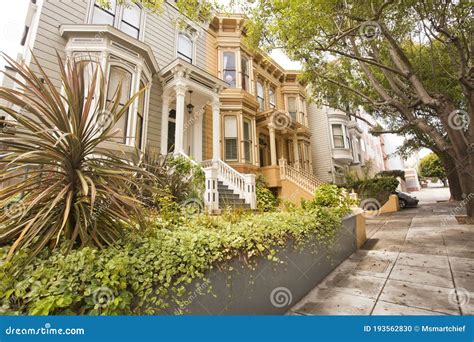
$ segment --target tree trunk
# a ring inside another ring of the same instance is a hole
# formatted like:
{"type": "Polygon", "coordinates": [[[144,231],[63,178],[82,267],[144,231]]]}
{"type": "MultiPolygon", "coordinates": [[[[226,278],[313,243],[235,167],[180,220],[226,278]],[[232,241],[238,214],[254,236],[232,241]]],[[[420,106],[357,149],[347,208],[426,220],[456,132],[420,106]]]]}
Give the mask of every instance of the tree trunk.
{"type": "Polygon", "coordinates": [[[470,155],[465,159],[461,165],[458,165],[458,171],[459,177],[463,192],[463,202],[466,209],[466,213],[468,217],[467,223],[474,224],[474,155],[470,151],[470,155]]]}
{"type": "Polygon", "coordinates": [[[451,196],[450,200],[460,201],[463,200],[462,193],[463,193],[459,178],[458,171],[456,164],[452,157],[445,153],[446,154],[439,155],[445,169],[447,178],[449,182],[449,187],[451,196]]]}

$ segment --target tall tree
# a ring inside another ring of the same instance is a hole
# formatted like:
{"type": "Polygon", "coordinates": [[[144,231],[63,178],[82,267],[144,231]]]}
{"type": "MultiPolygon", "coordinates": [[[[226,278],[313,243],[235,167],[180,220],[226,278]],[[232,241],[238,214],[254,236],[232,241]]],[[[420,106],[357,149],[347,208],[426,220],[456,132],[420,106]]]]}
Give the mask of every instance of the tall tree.
{"type": "MultiPolygon", "coordinates": [[[[312,83],[316,93],[335,107],[354,112],[361,106],[370,112],[395,117],[401,117],[407,124],[407,128],[414,127],[430,137],[437,149],[451,157],[455,161],[463,191],[466,195],[474,192],[474,127],[472,118],[474,110],[474,70],[472,62],[474,48],[472,38],[473,10],[468,1],[430,0],[414,1],[373,0],[364,2],[351,0],[301,0],[281,1],[261,1],[252,7],[251,13],[253,20],[247,27],[253,41],[258,41],[268,48],[283,48],[289,56],[303,63],[305,78],[312,83]],[[436,120],[427,120],[427,116],[419,113],[429,113],[436,120]]],[[[467,203],[468,217],[474,218],[474,200],[467,203]]]]}
{"type": "Polygon", "coordinates": [[[424,157],[420,160],[419,171],[420,176],[425,177],[432,178],[436,178],[442,181],[444,186],[448,185],[447,184],[447,179],[445,170],[443,166],[442,162],[436,154],[430,153],[424,157]]]}

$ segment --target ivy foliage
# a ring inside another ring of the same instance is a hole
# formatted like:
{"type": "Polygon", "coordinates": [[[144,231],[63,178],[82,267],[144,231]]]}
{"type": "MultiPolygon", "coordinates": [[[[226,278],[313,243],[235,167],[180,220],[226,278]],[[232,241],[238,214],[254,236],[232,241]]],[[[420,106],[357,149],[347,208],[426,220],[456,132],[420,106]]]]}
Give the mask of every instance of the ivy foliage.
{"type": "Polygon", "coordinates": [[[302,207],[306,209],[312,209],[320,207],[331,208],[340,208],[341,212],[348,213],[351,209],[351,205],[355,204],[353,200],[350,199],[345,189],[331,184],[324,184],[316,189],[314,198],[310,201],[302,201],[302,207]]]}
{"type": "Polygon", "coordinates": [[[277,198],[268,187],[263,175],[258,175],[256,179],[256,202],[258,211],[267,212],[274,211],[278,206],[279,202],[277,198]]]}
{"type": "Polygon", "coordinates": [[[237,257],[250,261],[259,256],[265,256],[270,260],[279,262],[275,256],[279,247],[284,246],[289,239],[293,239],[297,245],[314,238],[322,244],[330,244],[336,236],[344,209],[315,207],[309,209],[298,209],[291,212],[279,212],[256,215],[244,214],[237,220],[230,220],[225,216],[216,217],[204,215],[195,216],[178,225],[171,222],[157,221],[144,233],[128,235],[113,246],[101,249],[86,247],[64,254],[59,250],[50,251],[46,250],[20,269],[28,251],[22,251],[11,260],[6,260],[6,248],[2,249],[2,263],[0,269],[1,314],[55,315],[60,314],[114,315],[139,314],[154,314],[162,312],[171,306],[181,305],[186,302],[186,295],[190,293],[189,284],[195,280],[205,280],[208,272],[217,267],[225,268],[226,262],[237,257]]]}
{"type": "Polygon", "coordinates": [[[352,189],[358,194],[359,198],[364,199],[374,199],[378,200],[383,205],[388,199],[390,195],[394,193],[397,188],[399,184],[398,179],[392,176],[379,176],[377,177],[361,180],[353,180],[342,186],[348,189],[352,189]]]}

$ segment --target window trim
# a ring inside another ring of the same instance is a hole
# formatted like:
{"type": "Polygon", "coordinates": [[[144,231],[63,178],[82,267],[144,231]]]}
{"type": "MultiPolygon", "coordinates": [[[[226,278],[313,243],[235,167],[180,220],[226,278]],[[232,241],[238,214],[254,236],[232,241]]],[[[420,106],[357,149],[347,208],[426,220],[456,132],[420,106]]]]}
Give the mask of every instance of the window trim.
{"type": "Polygon", "coordinates": [[[196,63],[196,41],[197,37],[196,35],[191,33],[189,30],[184,30],[178,29],[176,30],[175,45],[175,58],[180,58],[185,61],[191,64],[195,65],[196,63]],[[191,57],[186,56],[183,54],[179,52],[179,41],[180,35],[182,35],[189,39],[192,45],[191,46],[191,57]],[[192,60],[190,62],[188,58],[192,60]]]}
{"type": "Polygon", "coordinates": [[[233,50],[223,50],[222,53],[222,80],[228,84],[230,88],[237,88],[238,86],[238,81],[237,79],[239,70],[237,62],[237,52],[233,50]],[[226,69],[225,60],[225,55],[228,54],[232,54],[234,57],[234,69],[226,69]],[[234,72],[234,84],[228,83],[225,79],[225,77],[226,71],[233,72],[234,72]]]}
{"type": "Polygon", "coordinates": [[[332,123],[331,126],[331,132],[332,142],[333,148],[338,149],[347,149],[346,142],[345,133],[344,129],[345,125],[341,123],[332,123]],[[341,134],[334,135],[334,126],[340,126],[341,128],[341,134]],[[342,146],[336,146],[335,139],[336,136],[341,138],[342,144],[342,146]]]}
{"type": "Polygon", "coordinates": [[[241,54],[240,63],[241,84],[242,91],[243,90],[250,92],[251,85],[250,70],[250,59],[245,55],[241,54]],[[244,73],[243,68],[244,62],[244,60],[246,65],[247,73],[244,73]],[[246,80],[246,86],[244,89],[244,80],[246,80]]]}
{"type": "Polygon", "coordinates": [[[277,107],[277,98],[276,89],[274,86],[270,86],[269,89],[269,108],[272,109],[276,109],[277,107]],[[272,94],[273,96],[273,103],[272,100],[272,94]]]}
{"type": "Polygon", "coordinates": [[[299,96],[295,94],[291,94],[286,97],[287,106],[286,110],[287,110],[289,116],[293,121],[298,122],[298,98],[299,96]],[[295,106],[294,111],[290,111],[290,99],[294,99],[296,101],[294,102],[295,106]],[[294,113],[294,116],[291,114],[294,113]]]}
{"type": "Polygon", "coordinates": [[[238,162],[239,160],[239,137],[238,120],[237,115],[224,115],[223,120],[224,125],[223,126],[224,150],[224,159],[225,161],[238,162]],[[232,118],[235,120],[236,130],[236,136],[234,137],[227,137],[225,133],[226,129],[226,118],[232,118]],[[235,159],[233,158],[227,158],[227,142],[228,138],[229,140],[234,140],[235,138],[235,148],[236,154],[235,159]]]}

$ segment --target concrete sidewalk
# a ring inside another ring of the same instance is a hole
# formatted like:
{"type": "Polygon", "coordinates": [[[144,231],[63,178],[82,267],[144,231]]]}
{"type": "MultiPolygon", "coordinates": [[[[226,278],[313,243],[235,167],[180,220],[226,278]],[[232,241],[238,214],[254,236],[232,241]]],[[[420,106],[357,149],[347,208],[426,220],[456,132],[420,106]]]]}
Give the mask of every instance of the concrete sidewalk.
{"type": "Polygon", "coordinates": [[[458,203],[425,203],[418,208],[376,217],[367,221],[367,232],[369,239],[364,246],[341,264],[304,298],[291,309],[289,314],[300,315],[474,315],[474,225],[459,225],[451,214],[458,203]]]}

